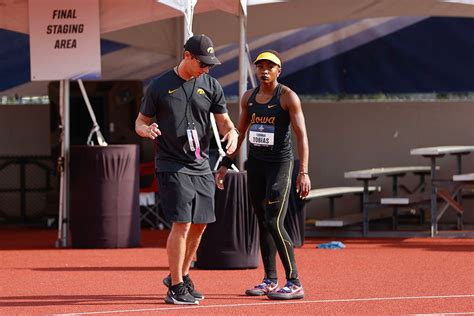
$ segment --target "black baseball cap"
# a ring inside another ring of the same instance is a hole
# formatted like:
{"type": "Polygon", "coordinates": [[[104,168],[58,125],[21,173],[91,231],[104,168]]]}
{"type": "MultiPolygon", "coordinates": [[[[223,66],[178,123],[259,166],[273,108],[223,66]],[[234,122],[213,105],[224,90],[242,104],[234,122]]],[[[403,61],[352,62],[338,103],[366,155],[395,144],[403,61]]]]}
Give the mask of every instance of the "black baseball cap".
{"type": "Polygon", "coordinates": [[[204,63],[210,65],[217,65],[222,63],[215,56],[213,44],[211,40],[208,36],[202,34],[200,35],[195,35],[189,38],[184,45],[184,49],[189,52],[199,60],[204,63]]]}

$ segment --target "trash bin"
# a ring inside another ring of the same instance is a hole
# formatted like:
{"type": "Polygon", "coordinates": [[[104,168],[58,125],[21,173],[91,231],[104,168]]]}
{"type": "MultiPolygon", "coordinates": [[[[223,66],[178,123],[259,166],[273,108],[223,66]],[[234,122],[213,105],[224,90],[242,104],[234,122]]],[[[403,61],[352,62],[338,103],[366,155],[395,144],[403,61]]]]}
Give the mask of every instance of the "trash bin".
{"type": "Polygon", "coordinates": [[[137,145],[110,145],[105,147],[97,146],[71,146],[70,153],[70,220],[71,242],[73,248],[118,248],[137,247],[140,243],[139,184],[139,154],[137,145]]]}

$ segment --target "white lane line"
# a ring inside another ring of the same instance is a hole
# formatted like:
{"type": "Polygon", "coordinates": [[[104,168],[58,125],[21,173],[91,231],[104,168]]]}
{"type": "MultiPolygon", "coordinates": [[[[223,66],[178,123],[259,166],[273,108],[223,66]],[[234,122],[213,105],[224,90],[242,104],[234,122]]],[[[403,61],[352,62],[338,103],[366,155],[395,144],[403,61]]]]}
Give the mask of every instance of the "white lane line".
{"type": "Polygon", "coordinates": [[[462,294],[460,295],[447,295],[425,296],[390,297],[359,298],[339,299],[315,300],[280,301],[276,301],[260,303],[248,303],[230,304],[208,305],[204,305],[176,306],[159,308],[143,309],[119,310],[74,313],[58,314],[52,314],[56,316],[77,315],[109,314],[116,313],[146,312],[153,311],[181,310],[196,309],[214,308],[237,307],[259,306],[268,305],[298,304],[324,303],[345,302],[355,302],[378,301],[403,300],[435,299],[469,298],[474,298],[474,294],[462,294]]]}
{"type": "Polygon", "coordinates": [[[438,313],[420,314],[413,314],[410,316],[437,316],[454,315],[474,315],[474,312],[444,312],[442,313],[438,313]]]}

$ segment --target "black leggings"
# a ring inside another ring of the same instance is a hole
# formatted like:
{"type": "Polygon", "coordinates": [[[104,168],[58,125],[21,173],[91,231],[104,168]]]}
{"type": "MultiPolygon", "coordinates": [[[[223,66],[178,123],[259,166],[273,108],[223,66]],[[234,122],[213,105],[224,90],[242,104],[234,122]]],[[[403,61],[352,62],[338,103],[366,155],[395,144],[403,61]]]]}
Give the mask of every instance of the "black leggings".
{"type": "Polygon", "coordinates": [[[248,187],[252,205],[256,213],[258,221],[260,234],[260,243],[261,253],[265,271],[265,277],[271,279],[277,279],[276,262],[276,256],[277,250],[285,269],[286,279],[297,279],[298,275],[296,265],[294,251],[294,246],[287,232],[284,227],[284,222],[288,206],[289,197],[291,186],[291,178],[293,167],[293,160],[275,163],[263,161],[250,157],[248,161],[247,172],[248,170],[248,187]]]}

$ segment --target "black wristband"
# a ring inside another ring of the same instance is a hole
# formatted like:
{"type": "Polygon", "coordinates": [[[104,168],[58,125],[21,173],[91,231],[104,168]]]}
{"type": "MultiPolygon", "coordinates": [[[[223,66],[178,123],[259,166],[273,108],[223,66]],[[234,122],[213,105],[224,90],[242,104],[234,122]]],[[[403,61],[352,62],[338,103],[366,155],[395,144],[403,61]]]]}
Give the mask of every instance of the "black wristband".
{"type": "Polygon", "coordinates": [[[223,166],[227,168],[228,169],[230,169],[233,163],[233,160],[227,156],[226,156],[224,157],[223,157],[219,165],[219,167],[223,166]]]}

